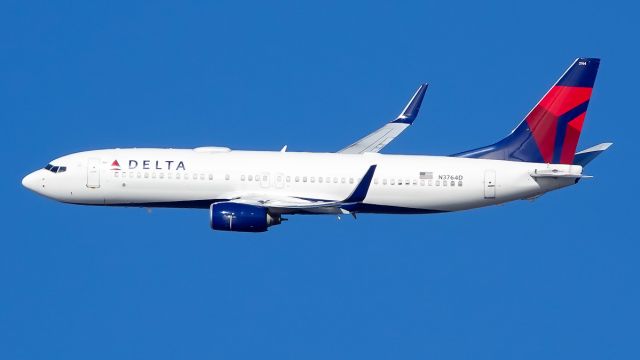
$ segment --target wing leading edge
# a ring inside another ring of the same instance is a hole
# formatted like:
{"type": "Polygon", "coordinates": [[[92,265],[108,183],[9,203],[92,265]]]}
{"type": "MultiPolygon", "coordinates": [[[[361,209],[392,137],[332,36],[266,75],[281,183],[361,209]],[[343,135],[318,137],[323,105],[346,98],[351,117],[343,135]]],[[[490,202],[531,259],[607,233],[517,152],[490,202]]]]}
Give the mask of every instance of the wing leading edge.
{"type": "Polygon", "coordinates": [[[372,164],[349,196],[343,200],[333,200],[311,199],[296,197],[275,197],[268,195],[255,195],[241,196],[228,201],[231,202],[263,207],[267,208],[272,213],[278,214],[295,213],[318,213],[341,214],[350,213],[349,209],[365,200],[377,166],[372,164]]]}
{"type": "Polygon", "coordinates": [[[359,154],[367,152],[378,152],[398,136],[413,123],[417,116],[428,86],[428,84],[421,84],[408,103],[398,117],[371,133],[337,152],[339,153],[352,154],[359,154]]]}

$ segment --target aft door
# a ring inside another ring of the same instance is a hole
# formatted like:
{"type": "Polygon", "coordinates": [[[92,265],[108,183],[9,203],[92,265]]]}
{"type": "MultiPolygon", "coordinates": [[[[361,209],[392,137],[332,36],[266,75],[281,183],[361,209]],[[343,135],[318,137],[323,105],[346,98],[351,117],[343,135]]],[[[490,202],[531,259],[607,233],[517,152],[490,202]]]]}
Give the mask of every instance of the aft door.
{"type": "Polygon", "coordinates": [[[495,170],[486,170],[484,176],[484,195],[485,199],[494,199],[496,195],[496,175],[495,170]]]}
{"type": "Polygon", "coordinates": [[[92,188],[100,188],[100,159],[94,158],[89,158],[87,166],[87,187],[92,188]]]}

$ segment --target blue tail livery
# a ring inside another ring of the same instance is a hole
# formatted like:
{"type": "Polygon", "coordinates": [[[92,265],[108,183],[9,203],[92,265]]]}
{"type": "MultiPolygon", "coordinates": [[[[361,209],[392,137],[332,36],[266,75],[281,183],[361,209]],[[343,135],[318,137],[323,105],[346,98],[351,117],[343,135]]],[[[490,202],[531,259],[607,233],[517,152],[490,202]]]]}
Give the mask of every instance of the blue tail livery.
{"type": "Polygon", "coordinates": [[[478,158],[530,162],[565,164],[572,164],[596,77],[600,62],[598,58],[578,58],[573,63],[553,86],[527,115],[511,134],[494,144],[452,155],[456,157],[478,158]]]}

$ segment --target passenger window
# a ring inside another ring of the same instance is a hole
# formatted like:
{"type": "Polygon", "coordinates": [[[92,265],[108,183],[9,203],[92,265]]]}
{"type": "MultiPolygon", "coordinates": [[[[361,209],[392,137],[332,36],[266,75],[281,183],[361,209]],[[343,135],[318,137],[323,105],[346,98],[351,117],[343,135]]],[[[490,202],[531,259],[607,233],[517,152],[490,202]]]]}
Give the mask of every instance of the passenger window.
{"type": "Polygon", "coordinates": [[[424,180],[420,180],[420,185],[423,186],[425,185],[425,181],[424,180]]]}
{"type": "Polygon", "coordinates": [[[307,183],[305,182],[307,182],[307,178],[305,175],[303,178],[303,182],[307,183]]]}
{"type": "Polygon", "coordinates": [[[156,173],[155,172],[151,174],[153,175],[151,176],[154,180],[156,177],[156,173]]]}
{"type": "Polygon", "coordinates": [[[458,181],[458,186],[461,187],[463,185],[462,181],[458,181]]]}
{"type": "Polygon", "coordinates": [[[333,183],[338,183],[338,178],[336,177],[333,178],[333,183]]]}
{"type": "Polygon", "coordinates": [[[417,185],[417,181],[415,178],[412,182],[413,185],[417,185]]]}
{"type": "Polygon", "coordinates": [[[159,177],[160,179],[164,179],[164,173],[159,173],[159,177]]]}
{"type": "Polygon", "coordinates": [[[346,180],[343,176],[341,179],[341,183],[345,184],[344,183],[346,182],[346,180]]]}
{"type": "Polygon", "coordinates": [[[439,186],[440,186],[440,180],[436,180],[436,184],[434,185],[439,186]]]}
{"type": "Polygon", "coordinates": [[[391,179],[390,181],[390,185],[395,185],[395,179],[391,179]]]}
{"type": "Polygon", "coordinates": [[[432,186],[433,182],[432,180],[428,180],[428,186],[432,186]]]}
{"type": "Polygon", "coordinates": [[[169,172],[167,174],[167,179],[172,179],[172,174],[173,173],[169,172]]]}
{"type": "Polygon", "coordinates": [[[179,173],[177,173],[175,178],[179,180],[181,178],[181,174],[179,173]]]}
{"type": "Polygon", "coordinates": [[[208,177],[211,182],[213,179],[213,175],[211,174],[209,174],[208,177]]]}
{"type": "Polygon", "coordinates": [[[318,180],[319,183],[323,183],[323,178],[321,177],[319,177],[318,180]]]}
{"type": "Polygon", "coordinates": [[[387,179],[386,178],[382,180],[382,184],[385,185],[387,185],[387,179]]]}
{"type": "Polygon", "coordinates": [[[452,180],[450,184],[451,186],[455,186],[455,181],[452,180]]]}
{"type": "Polygon", "coordinates": [[[315,183],[315,177],[310,177],[310,181],[311,183],[315,183]]]}
{"type": "Polygon", "coordinates": [[[149,176],[149,175],[146,171],[144,174],[144,178],[148,178],[149,176]]]}
{"type": "Polygon", "coordinates": [[[114,172],[114,177],[119,177],[119,172],[114,172]]]}
{"type": "Polygon", "coordinates": [[[241,175],[240,179],[242,180],[240,181],[245,181],[245,175],[241,175]]]}
{"type": "Polygon", "coordinates": [[[268,177],[265,175],[263,175],[262,180],[263,181],[268,181],[268,177]]]}
{"type": "Polygon", "coordinates": [[[205,174],[200,174],[200,180],[205,180],[205,174]]]}
{"type": "Polygon", "coordinates": [[[225,175],[225,180],[230,180],[230,175],[228,174],[225,175]]]}
{"type": "Polygon", "coordinates": [[[299,182],[299,176],[296,176],[295,178],[295,182],[299,182]]]}
{"type": "MultiPolygon", "coordinates": [[[[137,178],[141,178],[142,176],[141,177],[141,172],[137,172],[137,178]]],[[[133,177],[133,173],[130,173],[130,177],[133,177]]]]}
{"type": "Polygon", "coordinates": [[[378,182],[378,178],[375,178],[374,180],[374,184],[376,184],[377,186],[378,182]]]}
{"type": "Polygon", "coordinates": [[[290,176],[286,176],[286,182],[289,183],[291,179],[290,176]]]}
{"type": "Polygon", "coordinates": [[[330,179],[331,181],[330,177],[326,177],[325,181],[326,183],[330,183],[330,179]]]}

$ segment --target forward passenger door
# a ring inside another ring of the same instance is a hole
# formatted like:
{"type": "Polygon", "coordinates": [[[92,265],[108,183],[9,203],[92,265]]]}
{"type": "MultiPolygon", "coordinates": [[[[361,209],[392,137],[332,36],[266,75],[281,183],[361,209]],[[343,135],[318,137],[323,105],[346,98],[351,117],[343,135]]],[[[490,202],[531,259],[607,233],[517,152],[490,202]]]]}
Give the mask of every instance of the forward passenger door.
{"type": "Polygon", "coordinates": [[[100,159],[96,158],[89,158],[87,165],[87,182],[86,186],[89,188],[100,188],[100,159]]]}

